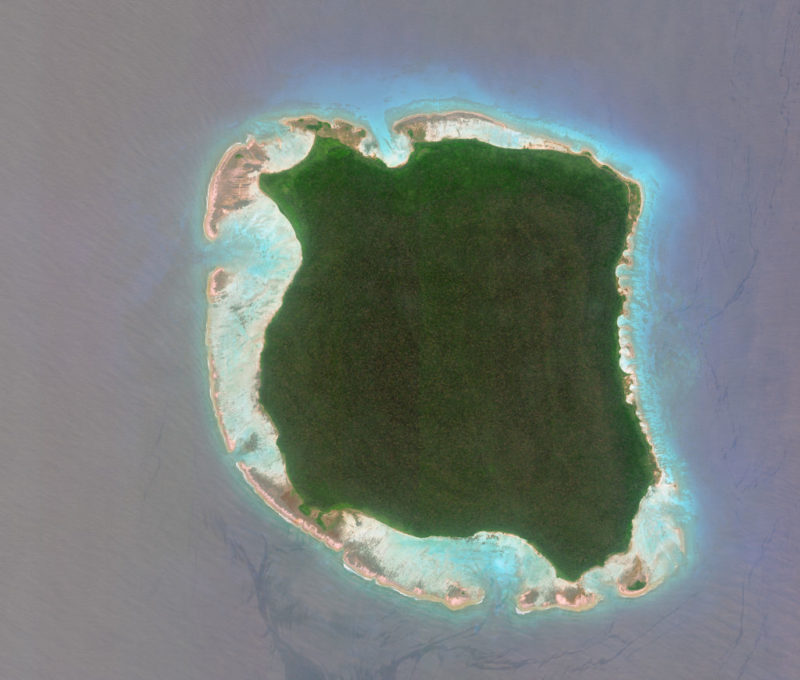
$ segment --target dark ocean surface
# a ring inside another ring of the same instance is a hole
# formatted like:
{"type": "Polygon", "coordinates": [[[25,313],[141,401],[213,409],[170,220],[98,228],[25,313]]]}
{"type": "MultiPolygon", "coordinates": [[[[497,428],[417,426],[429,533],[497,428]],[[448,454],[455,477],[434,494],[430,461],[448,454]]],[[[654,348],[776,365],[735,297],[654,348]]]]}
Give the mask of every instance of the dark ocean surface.
{"type": "Polygon", "coordinates": [[[800,666],[798,483],[800,479],[800,302],[797,271],[800,232],[800,3],[524,2],[357,3],[347,2],[13,2],[0,7],[0,143],[4,213],[0,257],[2,390],[0,424],[0,677],[32,679],[379,678],[793,678],[800,666]],[[480,91],[486,105],[538,114],[653,153],[680,178],[685,203],[675,207],[674,227],[654,233],[659,297],[652,323],[665,330],[651,345],[653,370],[675,379],[659,396],[691,488],[696,518],[687,537],[688,563],[655,592],[583,613],[553,611],[521,617],[491,602],[456,613],[368,584],[341,568],[341,558],[290,527],[261,504],[227,462],[211,409],[205,351],[205,280],[214,263],[200,233],[206,186],[217,159],[250,119],[281,106],[313,100],[336,106],[336,82],[377,89],[375,110],[411,103],[419,91],[396,92],[396,104],[380,100],[381,82],[431,82],[442,83],[442,100],[480,91]],[[318,74],[339,73],[322,92],[318,74]]]}

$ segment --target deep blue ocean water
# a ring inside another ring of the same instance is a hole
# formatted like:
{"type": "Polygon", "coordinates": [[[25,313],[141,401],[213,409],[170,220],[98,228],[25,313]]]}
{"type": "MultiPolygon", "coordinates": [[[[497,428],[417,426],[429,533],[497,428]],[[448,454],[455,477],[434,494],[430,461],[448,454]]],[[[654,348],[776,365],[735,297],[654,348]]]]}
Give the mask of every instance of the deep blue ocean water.
{"type": "Polygon", "coordinates": [[[48,6],[13,3],[0,22],[8,94],[2,102],[5,209],[0,274],[3,302],[2,532],[4,549],[0,562],[0,676],[29,678],[487,678],[792,678],[800,664],[798,653],[798,487],[800,303],[795,293],[800,179],[798,8],[797,3],[520,3],[394,4],[249,2],[141,4],[71,1],[48,6]],[[562,126],[577,139],[588,139],[620,170],[653,175],[660,193],[647,248],[649,302],[639,318],[646,387],[665,447],[675,453],[675,475],[692,495],[686,563],[660,588],[638,600],[615,600],[583,614],[555,611],[520,617],[493,602],[455,613],[368,584],[341,569],[341,558],[293,530],[256,499],[226,459],[206,391],[204,285],[214,260],[199,231],[206,185],[219,155],[264,113],[311,103],[362,116],[376,131],[397,108],[431,107],[473,102],[486,111],[562,126]]]}

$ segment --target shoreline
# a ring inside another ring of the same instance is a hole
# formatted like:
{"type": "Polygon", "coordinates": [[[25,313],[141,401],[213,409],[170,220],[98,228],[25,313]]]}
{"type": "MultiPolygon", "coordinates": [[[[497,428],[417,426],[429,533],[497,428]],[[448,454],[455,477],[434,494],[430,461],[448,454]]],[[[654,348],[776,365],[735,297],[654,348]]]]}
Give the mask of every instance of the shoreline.
{"type": "MultiPolygon", "coordinates": [[[[627,181],[637,187],[639,194],[639,202],[636,218],[631,218],[631,225],[626,238],[625,245],[620,259],[615,268],[615,274],[618,284],[618,290],[623,299],[621,317],[627,322],[619,325],[620,365],[625,377],[626,401],[635,407],[635,413],[648,445],[656,471],[656,475],[651,486],[657,485],[663,477],[663,472],[652,436],[638,396],[639,382],[634,366],[635,352],[631,330],[630,302],[633,294],[633,289],[629,280],[635,267],[634,257],[636,237],[640,218],[645,202],[645,193],[643,185],[637,181],[617,173],[627,181]]],[[[592,156],[593,161],[598,161],[592,156]]],[[[613,172],[618,172],[612,167],[613,172]]]]}
{"type": "MultiPolygon", "coordinates": [[[[286,500],[282,503],[276,497],[279,491],[266,488],[267,481],[257,478],[253,468],[240,461],[235,464],[248,484],[269,507],[285,520],[322,543],[331,550],[342,553],[343,566],[349,571],[368,581],[373,581],[378,585],[389,588],[408,597],[443,604],[453,611],[482,602],[485,595],[482,591],[471,598],[467,591],[453,584],[447,594],[443,596],[427,593],[420,587],[408,588],[366,565],[364,558],[358,556],[358,545],[347,537],[341,529],[341,519],[342,511],[333,511],[324,516],[336,515],[330,530],[322,529],[314,519],[297,510],[293,512],[286,500]]],[[[291,487],[279,494],[281,499],[293,498],[299,507],[301,500],[291,487]]]]}
{"type": "MultiPolygon", "coordinates": [[[[519,131],[498,120],[484,114],[460,109],[456,109],[432,114],[413,114],[397,120],[391,126],[391,131],[401,136],[410,129],[415,130],[421,127],[426,129],[433,125],[461,124],[480,123],[487,124],[504,130],[511,134],[517,134],[532,137],[532,141],[528,144],[516,148],[534,150],[550,150],[577,155],[589,153],[594,161],[599,165],[589,149],[582,149],[576,153],[567,144],[541,136],[535,137],[519,131]]],[[[410,135],[408,136],[412,144],[417,141],[435,141],[423,138],[417,139],[410,135]]],[[[492,143],[477,136],[476,138],[491,144],[492,143]]],[[[614,169],[617,174],[624,177],[614,169]]]]}
{"type": "Polygon", "coordinates": [[[251,179],[253,175],[257,178],[267,162],[268,157],[264,149],[253,136],[249,136],[244,143],[236,143],[228,147],[213,171],[206,195],[206,207],[203,224],[204,236],[210,241],[215,240],[219,234],[217,224],[224,216],[249,204],[253,200],[251,179]]]}
{"type": "Polygon", "coordinates": [[[552,609],[561,609],[565,611],[576,612],[587,611],[594,608],[599,602],[601,597],[593,593],[587,593],[582,586],[564,588],[573,597],[568,597],[564,591],[556,592],[553,601],[527,603],[526,600],[531,593],[538,595],[536,588],[525,592],[517,597],[515,608],[516,614],[523,615],[538,611],[546,611],[552,609]]]}
{"type": "Polygon", "coordinates": [[[442,604],[452,611],[457,611],[464,608],[482,603],[485,598],[485,593],[481,593],[475,597],[471,597],[463,590],[442,597],[429,594],[418,586],[407,588],[389,579],[384,575],[370,569],[361,563],[354,554],[346,550],[343,555],[343,565],[345,569],[367,581],[373,582],[380,586],[389,588],[400,594],[413,599],[434,602],[442,604]]]}
{"type": "MultiPolygon", "coordinates": [[[[618,290],[623,299],[619,336],[620,358],[626,402],[634,406],[636,415],[647,442],[654,465],[654,479],[647,491],[664,483],[664,472],[638,397],[639,384],[634,365],[634,352],[629,305],[633,291],[631,277],[633,269],[636,233],[645,203],[644,187],[640,182],[623,174],[611,165],[601,163],[590,149],[573,150],[567,145],[547,138],[528,135],[482,114],[465,111],[451,111],[437,114],[417,114],[399,119],[391,125],[391,131],[401,136],[413,125],[415,130],[424,127],[425,135],[420,139],[409,138],[411,149],[401,164],[407,163],[415,141],[434,141],[454,137],[472,137],[491,144],[491,133],[478,129],[481,125],[502,130],[510,135],[528,139],[527,144],[507,148],[543,149],[588,156],[597,167],[607,167],[629,187],[630,223],[621,258],[615,268],[618,290]],[[639,202],[634,206],[633,186],[639,190],[639,202]]],[[[482,602],[485,594],[469,596],[466,591],[446,595],[429,593],[418,586],[407,587],[390,579],[378,570],[368,567],[357,554],[356,540],[321,529],[315,519],[304,514],[297,508],[288,507],[274,496],[280,489],[269,490],[253,475],[256,468],[239,460],[236,465],[246,482],[264,502],[285,520],[337,552],[343,551],[343,565],[348,571],[412,598],[439,602],[454,610],[482,602]]],[[[233,171],[233,176],[241,180],[235,187],[234,197],[241,201],[244,193],[249,196],[258,191],[258,177],[270,166],[265,144],[248,135],[246,144],[237,143],[228,148],[214,171],[208,188],[204,230],[207,239],[213,241],[219,233],[217,222],[227,214],[251,203],[254,198],[229,210],[221,200],[224,173],[230,174],[231,161],[245,149],[258,148],[264,159],[257,171],[249,169],[245,177],[233,171]]],[[[585,573],[574,583],[563,581],[542,601],[539,588],[529,588],[517,596],[515,610],[520,614],[556,608],[572,611],[582,611],[593,608],[603,597],[597,593],[586,591],[583,584],[585,573]]],[[[210,392],[216,418],[228,452],[236,449],[236,439],[227,432],[219,405],[218,375],[213,360],[210,343],[207,338],[210,392]]],[[[632,591],[627,588],[634,583],[628,568],[616,581],[616,590],[622,597],[639,597],[659,585],[646,576],[644,588],[632,591]]],[[[212,303],[224,296],[226,270],[217,266],[208,277],[206,293],[208,302],[212,303]]],[[[595,569],[603,569],[616,560],[641,560],[634,551],[634,530],[642,504],[634,517],[630,543],[627,551],[609,555],[604,563],[595,569]]],[[[308,115],[281,119],[283,125],[299,134],[316,135],[316,131],[297,129],[308,120],[323,122],[322,118],[308,115]]],[[[335,527],[341,529],[345,513],[356,517],[359,512],[346,510],[327,513],[326,521],[333,519],[335,527]]],[[[345,125],[348,133],[364,129],[338,118],[333,123],[333,130],[345,125]]],[[[360,141],[370,140],[373,133],[367,132],[360,141]]],[[[292,493],[299,498],[290,485],[282,494],[292,493]]],[[[366,156],[362,143],[355,147],[366,156]]],[[[525,542],[538,556],[535,546],[525,542]]]]}

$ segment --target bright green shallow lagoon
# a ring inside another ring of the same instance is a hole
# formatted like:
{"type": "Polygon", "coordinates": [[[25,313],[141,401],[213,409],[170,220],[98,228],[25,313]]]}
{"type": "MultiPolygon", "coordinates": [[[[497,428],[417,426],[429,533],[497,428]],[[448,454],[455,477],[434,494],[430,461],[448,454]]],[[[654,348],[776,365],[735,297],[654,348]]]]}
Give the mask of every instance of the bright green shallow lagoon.
{"type": "Polygon", "coordinates": [[[635,186],[586,156],[541,150],[511,150],[468,139],[417,144],[406,165],[393,169],[334,140],[317,138],[308,157],[286,172],[261,175],[260,187],[289,219],[302,246],[303,261],[267,331],[261,362],[260,400],[279,431],[278,441],[291,482],[308,507],[353,507],[413,535],[469,536],[479,531],[504,531],[530,541],[554,566],[560,576],[571,580],[629,546],[633,517],[656,469],[632,406],[625,402],[617,323],[622,307],[615,273],[639,199],[635,186]]]}

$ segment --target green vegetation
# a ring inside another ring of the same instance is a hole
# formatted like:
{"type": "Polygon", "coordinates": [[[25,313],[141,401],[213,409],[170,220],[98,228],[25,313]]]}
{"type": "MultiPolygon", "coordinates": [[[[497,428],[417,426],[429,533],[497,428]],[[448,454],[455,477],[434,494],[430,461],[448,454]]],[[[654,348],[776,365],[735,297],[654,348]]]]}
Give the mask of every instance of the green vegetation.
{"type": "Polygon", "coordinates": [[[585,156],[538,150],[507,150],[469,139],[418,144],[406,165],[392,170],[333,139],[317,138],[307,158],[290,170],[260,177],[260,186],[292,223],[302,247],[303,261],[267,331],[261,362],[260,399],[275,424],[290,480],[307,505],[323,510],[351,506],[414,535],[468,536],[480,530],[509,532],[528,540],[569,580],[629,546],[632,519],[656,469],[632,406],[625,402],[616,323],[622,304],[615,275],[629,226],[629,184],[607,167],[600,168],[585,156]]]}
{"type": "Polygon", "coordinates": [[[317,132],[324,129],[327,130],[331,129],[331,124],[326,121],[318,121],[314,123],[305,124],[305,130],[317,132]]]}
{"type": "Polygon", "coordinates": [[[637,580],[628,587],[629,592],[630,591],[635,591],[643,589],[646,585],[646,582],[641,580],[637,580]]]}

